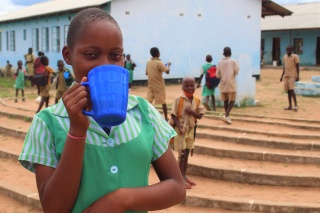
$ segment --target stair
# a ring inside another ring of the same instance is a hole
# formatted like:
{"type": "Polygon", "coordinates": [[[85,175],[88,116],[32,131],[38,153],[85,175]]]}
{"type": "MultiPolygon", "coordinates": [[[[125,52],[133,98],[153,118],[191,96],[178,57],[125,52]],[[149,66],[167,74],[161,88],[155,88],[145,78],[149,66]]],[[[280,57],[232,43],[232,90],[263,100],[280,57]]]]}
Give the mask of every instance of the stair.
{"type": "MultiPolygon", "coordinates": [[[[242,212],[320,212],[320,133],[320,122],[316,120],[295,119],[248,115],[231,115],[234,123],[230,125],[225,124],[218,113],[209,113],[198,122],[196,142],[193,156],[189,158],[188,174],[198,184],[188,191],[182,206],[175,207],[184,210],[199,208],[193,212],[223,212],[227,210],[242,212]]],[[[33,112],[22,109],[14,109],[8,104],[1,104],[0,109],[0,193],[36,208],[41,209],[36,187],[34,175],[18,164],[17,158],[21,150],[24,138],[33,116],[33,112]],[[11,177],[21,174],[14,182],[11,177]]],[[[151,184],[159,181],[155,173],[152,169],[149,178],[151,184]]]]}

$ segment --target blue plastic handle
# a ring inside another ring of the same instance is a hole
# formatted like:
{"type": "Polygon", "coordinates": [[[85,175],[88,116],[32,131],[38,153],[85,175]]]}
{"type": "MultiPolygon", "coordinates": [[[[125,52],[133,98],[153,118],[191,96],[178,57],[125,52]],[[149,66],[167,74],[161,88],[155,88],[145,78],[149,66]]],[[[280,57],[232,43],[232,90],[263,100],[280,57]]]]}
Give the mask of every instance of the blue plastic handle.
{"type": "MultiPolygon", "coordinates": [[[[83,109],[82,111],[84,115],[85,115],[89,116],[94,117],[93,111],[91,110],[92,111],[87,111],[83,109]]],[[[89,82],[82,82],[81,85],[87,87],[89,87],[89,82]]]]}

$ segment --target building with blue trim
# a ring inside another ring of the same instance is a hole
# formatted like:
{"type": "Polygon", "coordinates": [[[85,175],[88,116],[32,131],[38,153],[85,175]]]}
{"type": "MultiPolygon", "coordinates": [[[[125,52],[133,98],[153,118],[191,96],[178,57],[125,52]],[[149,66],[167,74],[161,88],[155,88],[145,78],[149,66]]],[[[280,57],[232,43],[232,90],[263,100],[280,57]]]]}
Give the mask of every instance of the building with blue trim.
{"type": "Polygon", "coordinates": [[[277,16],[266,17],[261,23],[262,24],[261,49],[265,64],[276,64],[280,66],[283,55],[286,54],[286,46],[290,44],[294,46],[294,53],[298,54],[300,58],[300,65],[311,66],[320,65],[320,1],[312,3],[306,3],[285,5],[283,6],[294,13],[291,16],[284,18],[277,16]]]}

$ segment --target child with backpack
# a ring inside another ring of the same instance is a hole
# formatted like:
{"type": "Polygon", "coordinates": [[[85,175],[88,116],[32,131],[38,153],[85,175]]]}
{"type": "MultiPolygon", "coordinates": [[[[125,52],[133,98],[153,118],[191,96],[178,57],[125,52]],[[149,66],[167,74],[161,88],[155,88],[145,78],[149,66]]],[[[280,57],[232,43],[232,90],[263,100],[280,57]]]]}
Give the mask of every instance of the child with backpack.
{"type": "MultiPolygon", "coordinates": [[[[48,57],[44,56],[42,56],[40,60],[41,62],[44,66],[44,75],[46,76],[45,81],[45,85],[41,85],[40,88],[41,102],[40,100],[39,106],[36,112],[37,113],[39,112],[44,104],[45,102],[47,108],[49,104],[49,100],[50,96],[49,94],[50,88],[50,75],[54,73],[54,71],[51,67],[47,66],[49,65],[49,61],[48,57]]],[[[35,75],[34,78],[36,75],[35,73],[35,75]]]]}
{"type": "Polygon", "coordinates": [[[24,95],[25,77],[27,75],[26,71],[22,66],[22,62],[20,59],[17,63],[18,67],[14,75],[15,75],[15,83],[16,95],[15,102],[18,102],[18,94],[19,90],[21,90],[22,96],[22,101],[25,101],[24,95]]]}
{"type": "Polygon", "coordinates": [[[211,96],[213,111],[216,111],[215,98],[214,93],[215,95],[215,89],[219,83],[219,79],[217,78],[216,77],[216,66],[211,63],[212,61],[212,57],[211,55],[207,55],[206,57],[206,61],[207,63],[202,66],[201,69],[201,74],[198,83],[197,88],[199,88],[202,80],[203,76],[205,76],[206,81],[202,91],[202,96],[205,97],[205,101],[203,104],[206,108],[207,110],[211,111],[211,109],[209,105],[209,99],[211,96]]]}
{"type": "Polygon", "coordinates": [[[72,83],[73,82],[73,78],[70,72],[67,68],[65,68],[63,60],[58,60],[57,64],[58,68],[57,73],[56,87],[57,91],[56,92],[55,103],[58,103],[58,100],[61,98],[64,93],[72,83]]]}
{"type": "Polygon", "coordinates": [[[185,77],[182,81],[182,86],[183,94],[175,98],[172,108],[171,115],[171,119],[170,123],[174,126],[175,130],[178,134],[178,136],[174,138],[174,144],[173,149],[179,151],[179,166],[181,173],[185,180],[185,185],[186,189],[190,189],[197,184],[186,176],[186,172],[188,163],[188,157],[190,152],[194,147],[195,133],[196,123],[197,119],[201,119],[206,112],[206,110],[203,105],[198,98],[194,96],[195,88],[195,79],[191,77],[185,77]]]}

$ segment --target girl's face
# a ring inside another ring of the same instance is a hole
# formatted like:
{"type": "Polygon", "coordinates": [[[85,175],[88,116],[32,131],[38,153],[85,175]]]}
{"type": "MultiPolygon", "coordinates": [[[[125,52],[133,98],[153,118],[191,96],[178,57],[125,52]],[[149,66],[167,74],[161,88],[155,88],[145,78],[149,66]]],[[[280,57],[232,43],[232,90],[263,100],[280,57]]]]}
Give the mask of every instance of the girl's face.
{"type": "Polygon", "coordinates": [[[194,94],[195,90],[195,81],[191,79],[187,79],[183,82],[182,87],[183,91],[184,91],[190,94],[194,94]]]}
{"type": "Polygon", "coordinates": [[[77,82],[80,82],[83,77],[87,77],[89,71],[95,67],[102,65],[111,64],[122,66],[124,62],[123,53],[123,45],[122,36],[120,31],[118,27],[114,24],[104,20],[99,20],[87,26],[85,30],[80,37],[75,43],[74,48],[64,47],[62,52],[65,60],[67,64],[71,65],[74,71],[77,82]]]}

